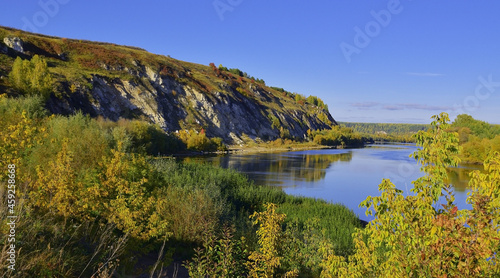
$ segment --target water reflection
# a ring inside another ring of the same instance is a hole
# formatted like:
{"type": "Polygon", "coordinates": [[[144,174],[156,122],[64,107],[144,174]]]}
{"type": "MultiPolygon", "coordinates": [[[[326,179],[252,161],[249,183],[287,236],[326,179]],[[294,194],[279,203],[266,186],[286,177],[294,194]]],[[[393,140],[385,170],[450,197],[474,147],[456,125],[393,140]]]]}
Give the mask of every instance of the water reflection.
{"type": "Polygon", "coordinates": [[[230,155],[211,157],[197,157],[185,158],[184,161],[202,161],[219,167],[236,169],[240,172],[244,173],[257,184],[265,184],[289,187],[290,186],[295,186],[296,182],[314,182],[325,179],[327,169],[331,167],[333,163],[347,163],[351,161],[353,155],[351,150],[326,150],[324,151],[312,151],[277,153],[268,153],[237,155],[230,155]]]}
{"type": "MultiPolygon", "coordinates": [[[[418,149],[414,144],[381,144],[379,145],[371,145],[364,148],[342,150],[332,149],[277,153],[243,154],[212,157],[184,158],[185,161],[201,161],[225,168],[232,168],[244,173],[257,184],[264,184],[282,187],[287,194],[319,198],[335,203],[342,203],[354,211],[361,219],[369,221],[371,217],[365,215],[365,209],[359,208],[359,204],[368,196],[379,196],[378,186],[384,178],[389,178],[400,189],[406,194],[411,194],[412,182],[423,175],[415,160],[408,156],[418,149]]],[[[463,165],[456,168],[449,168],[450,182],[454,185],[456,202],[460,209],[470,207],[466,203],[469,175],[471,171],[482,168],[481,166],[469,165],[463,165]]]]}
{"type": "Polygon", "coordinates": [[[484,169],[482,165],[465,164],[458,167],[452,168],[447,169],[448,174],[449,178],[449,182],[454,186],[456,192],[465,192],[469,188],[468,184],[470,177],[470,173],[477,170],[484,172],[484,169]]]}

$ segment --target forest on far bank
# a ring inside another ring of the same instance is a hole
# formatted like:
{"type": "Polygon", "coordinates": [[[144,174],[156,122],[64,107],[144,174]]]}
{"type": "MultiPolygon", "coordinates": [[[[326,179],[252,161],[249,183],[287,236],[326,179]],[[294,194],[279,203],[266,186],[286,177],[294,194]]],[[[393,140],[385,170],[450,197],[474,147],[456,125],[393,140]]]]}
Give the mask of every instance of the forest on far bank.
{"type": "MultiPolygon", "coordinates": [[[[491,124],[486,122],[474,119],[472,116],[465,114],[459,114],[449,127],[451,131],[457,132],[459,136],[459,143],[462,148],[459,156],[463,163],[482,164],[489,152],[496,151],[500,151],[500,125],[491,124]]],[[[359,123],[339,122],[339,125],[349,128],[360,136],[367,139],[366,141],[401,142],[415,142],[415,134],[419,131],[425,131],[432,127],[427,124],[382,123],[359,123]]]]}

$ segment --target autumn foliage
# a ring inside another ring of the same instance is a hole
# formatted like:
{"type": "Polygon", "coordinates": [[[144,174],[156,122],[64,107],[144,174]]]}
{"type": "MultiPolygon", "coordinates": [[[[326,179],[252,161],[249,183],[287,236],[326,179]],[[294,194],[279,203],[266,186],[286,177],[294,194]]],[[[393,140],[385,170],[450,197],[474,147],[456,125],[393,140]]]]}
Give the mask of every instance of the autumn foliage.
{"type": "Polygon", "coordinates": [[[331,253],[325,255],[323,277],[329,277],[497,277],[500,271],[497,259],[497,253],[500,247],[499,223],[500,215],[498,208],[500,204],[500,153],[492,153],[485,163],[486,174],[474,172],[470,183],[472,190],[467,201],[473,208],[459,210],[454,203],[454,197],[451,185],[446,183],[446,167],[458,165],[459,160],[457,156],[459,150],[457,134],[448,132],[448,115],[444,113],[433,117],[432,130],[425,132],[421,131],[417,135],[417,144],[422,148],[413,154],[421,166],[426,175],[416,180],[411,195],[406,196],[387,179],[380,184],[381,197],[369,197],[360,205],[367,208],[367,213],[375,217],[364,230],[359,230],[353,235],[356,252],[347,258],[336,256],[331,253]]]}

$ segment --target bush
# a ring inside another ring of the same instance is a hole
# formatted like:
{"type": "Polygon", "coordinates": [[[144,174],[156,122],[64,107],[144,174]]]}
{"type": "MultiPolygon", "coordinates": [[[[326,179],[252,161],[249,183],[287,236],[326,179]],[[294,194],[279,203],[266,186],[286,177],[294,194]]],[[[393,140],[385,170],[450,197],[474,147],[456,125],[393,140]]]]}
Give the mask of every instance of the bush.
{"type": "Polygon", "coordinates": [[[238,76],[243,77],[244,75],[244,73],[240,70],[236,68],[232,68],[228,70],[230,72],[238,76]]]}
{"type": "Polygon", "coordinates": [[[274,129],[279,129],[281,127],[281,123],[280,121],[274,114],[270,113],[268,116],[268,118],[271,122],[271,128],[274,129]]]}
{"type": "Polygon", "coordinates": [[[31,96],[24,96],[17,98],[9,98],[0,96],[0,113],[4,122],[9,121],[8,117],[15,115],[20,115],[24,111],[27,117],[31,119],[42,118],[48,115],[48,113],[44,106],[45,102],[43,98],[37,95],[31,96]]]}
{"type": "Polygon", "coordinates": [[[328,108],[326,104],[319,98],[311,95],[312,96],[307,97],[306,102],[307,100],[307,103],[317,106],[326,110],[328,110],[328,108]]]}
{"type": "Polygon", "coordinates": [[[222,151],[226,151],[227,149],[221,138],[216,137],[208,139],[203,129],[199,132],[193,130],[183,130],[179,131],[177,135],[180,140],[186,144],[187,149],[195,151],[205,151],[209,152],[222,151]]]}

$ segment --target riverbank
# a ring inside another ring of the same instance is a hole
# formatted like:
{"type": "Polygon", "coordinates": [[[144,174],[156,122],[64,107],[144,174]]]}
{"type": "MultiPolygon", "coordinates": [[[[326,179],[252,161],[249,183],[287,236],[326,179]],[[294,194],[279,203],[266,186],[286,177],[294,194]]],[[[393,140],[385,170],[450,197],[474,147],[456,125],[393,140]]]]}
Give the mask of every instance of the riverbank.
{"type": "Polygon", "coordinates": [[[338,147],[334,146],[315,145],[309,144],[295,144],[291,146],[271,146],[260,144],[255,146],[237,145],[228,146],[228,153],[243,153],[247,154],[256,153],[266,153],[294,151],[310,150],[327,149],[334,149],[338,147]]]}
{"type": "Polygon", "coordinates": [[[237,154],[269,153],[274,153],[294,151],[312,150],[329,149],[337,149],[344,148],[341,146],[333,146],[319,145],[315,143],[311,142],[294,142],[294,141],[283,143],[276,143],[276,141],[269,141],[267,142],[259,142],[261,143],[252,142],[247,144],[233,145],[228,145],[227,150],[223,151],[215,151],[211,152],[207,151],[193,151],[187,150],[180,152],[172,154],[172,156],[177,157],[184,157],[204,155],[214,155],[237,154]]]}

